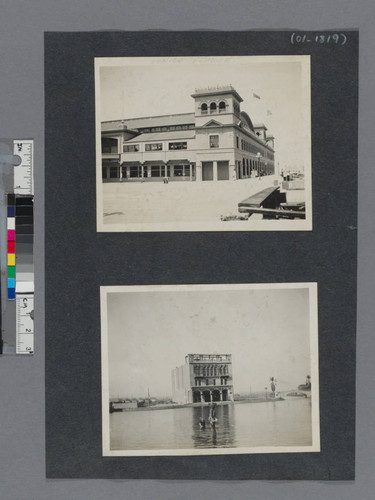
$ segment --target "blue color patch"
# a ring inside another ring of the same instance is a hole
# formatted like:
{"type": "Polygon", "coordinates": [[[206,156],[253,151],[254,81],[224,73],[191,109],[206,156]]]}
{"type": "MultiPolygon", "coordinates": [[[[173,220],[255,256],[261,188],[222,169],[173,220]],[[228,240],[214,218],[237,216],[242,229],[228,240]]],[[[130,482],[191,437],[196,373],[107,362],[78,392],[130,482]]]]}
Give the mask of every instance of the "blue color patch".
{"type": "Polygon", "coordinates": [[[13,278],[8,278],[8,288],[15,288],[15,279],[13,278]]]}
{"type": "Polygon", "coordinates": [[[13,206],[8,206],[7,209],[7,216],[10,217],[15,217],[15,207],[13,206]]]}
{"type": "Polygon", "coordinates": [[[8,299],[10,300],[14,300],[15,298],[15,288],[8,288],[8,299]]]}

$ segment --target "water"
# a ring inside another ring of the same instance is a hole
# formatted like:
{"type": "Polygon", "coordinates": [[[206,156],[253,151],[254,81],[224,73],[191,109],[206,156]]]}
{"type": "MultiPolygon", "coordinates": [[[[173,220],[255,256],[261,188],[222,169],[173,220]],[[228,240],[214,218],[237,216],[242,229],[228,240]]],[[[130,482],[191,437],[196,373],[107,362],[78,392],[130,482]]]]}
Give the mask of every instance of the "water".
{"type": "Polygon", "coordinates": [[[312,444],[311,401],[307,399],[276,402],[235,404],[218,406],[216,413],[218,420],[214,430],[208,423],[209,407],[193,407],[159,410],[119,412],[110,415],[110,422],[111,430],[110,437],[112,450],[198,449],[205,448],[227,448],[269,446],[308,446],[312,444]],[[198,422],[201,416],[206,419],[206,429],[201,429],[198,422]]]}

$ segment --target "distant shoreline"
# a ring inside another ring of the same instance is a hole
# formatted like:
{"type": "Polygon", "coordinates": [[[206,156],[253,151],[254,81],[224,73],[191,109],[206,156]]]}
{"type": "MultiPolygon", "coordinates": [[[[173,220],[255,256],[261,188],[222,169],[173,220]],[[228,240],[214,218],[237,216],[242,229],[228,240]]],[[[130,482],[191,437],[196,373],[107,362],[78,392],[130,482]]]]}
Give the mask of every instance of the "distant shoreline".
{"type": "MultiPolygon", "coordinates": [[[[132,408],[117,410],[111,413],[127,412],[148,411],[176,409],[192,407],[209,407],[211,403],[190,403],[186,404],[161,404],[153,406],[132,408]]],[[[268,397],[256,397],[247,399],[234,401],[222,401],[214,402],[219,406],[224,406],[234,404],[247,404],[271,402],[277,402],[285,400],[281,397],[276,398],[268,397]]]]}

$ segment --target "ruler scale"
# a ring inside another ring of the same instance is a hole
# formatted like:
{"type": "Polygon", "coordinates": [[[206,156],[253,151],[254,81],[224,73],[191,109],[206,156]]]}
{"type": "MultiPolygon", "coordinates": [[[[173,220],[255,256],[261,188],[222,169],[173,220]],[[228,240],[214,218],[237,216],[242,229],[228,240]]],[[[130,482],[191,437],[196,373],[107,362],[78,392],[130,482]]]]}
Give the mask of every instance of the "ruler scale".
{"type": "Polygon", "coordinates": [[[24,194],[33,195],[34,188],[33,184],[33,141],[27,140],[15,140],[13,143],[13,153],[20,157],[21,163],[17,166],[14,167],[14,194],[24,194]]]}
{"type": "Polygon", "coordinates": [[[34,322],[33,318],[34,312],[34,299],[33,294],[16,294],[16,354],[32,354],[34,350],[34,322]]]}

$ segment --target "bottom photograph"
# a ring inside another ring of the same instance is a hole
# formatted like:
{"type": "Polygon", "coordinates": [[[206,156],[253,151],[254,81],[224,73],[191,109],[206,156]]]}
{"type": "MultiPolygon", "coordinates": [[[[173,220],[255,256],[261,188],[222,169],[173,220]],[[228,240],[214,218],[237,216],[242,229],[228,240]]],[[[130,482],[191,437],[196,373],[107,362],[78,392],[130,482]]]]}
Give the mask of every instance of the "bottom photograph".
{"type": "Polygon", "coordinates": [[[261,284],[175,285],[101,287],[102,403],[103,456],[205,455],[304,452],[320,452],[317,283],[268,283],[261,284]]]}

